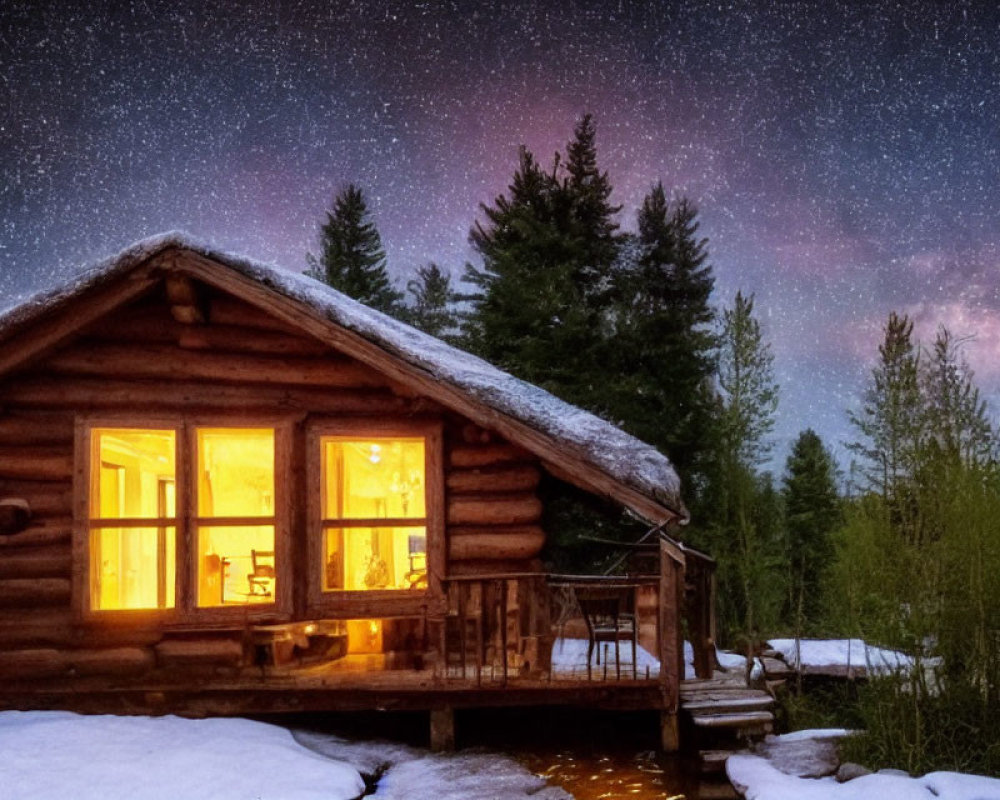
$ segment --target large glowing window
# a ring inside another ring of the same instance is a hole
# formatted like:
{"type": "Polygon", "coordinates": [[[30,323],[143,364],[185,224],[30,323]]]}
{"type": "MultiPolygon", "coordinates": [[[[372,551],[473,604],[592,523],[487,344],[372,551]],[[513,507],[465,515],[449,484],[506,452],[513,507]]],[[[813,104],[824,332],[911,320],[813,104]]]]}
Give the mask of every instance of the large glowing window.
{"type": "Polygon", "coordinates": [[[176,432],[171,430],[93,428],[91,432],[89,506],[90,606],[96,610],[156,609],[172,608],[175,604],[176,546],[176,432]]]}
{"type": "Polygon", "coordinates": [[[196,490],[197,502],[196,536],[198,583],[197,603],[200,607],[274,603],[277,579],[275,565],[275,431],[268,428],[201,428],[196,433],[196,490]]]}
{"type": "Polygon", "coordinates": [[[324,436],[320,438],[321,458],[321,506],[323,547],[322,586],[323,592],[338,591],[424,589],[427,584],[425,439],[416,437],[370,438],[324,436]]]}

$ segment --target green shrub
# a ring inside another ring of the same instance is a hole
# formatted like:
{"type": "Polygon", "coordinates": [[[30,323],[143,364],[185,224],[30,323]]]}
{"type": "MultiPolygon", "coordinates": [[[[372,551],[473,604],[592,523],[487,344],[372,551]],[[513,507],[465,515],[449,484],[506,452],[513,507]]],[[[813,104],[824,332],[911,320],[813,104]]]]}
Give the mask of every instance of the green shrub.
{"type": "Polygon", "coordinates": [[[886,767],[901,768],[915,775],[937,770],[949,770],[989,775],[1000,777],[1000,705],[994,702],[984,702],[983,690],[967,682],[953,681],[939,691],[931,692],[912,681],[896,677],[874,679],[860,688],[857,706],[863,734],[844,741],[841,757],[877,769],[886,767]]]}

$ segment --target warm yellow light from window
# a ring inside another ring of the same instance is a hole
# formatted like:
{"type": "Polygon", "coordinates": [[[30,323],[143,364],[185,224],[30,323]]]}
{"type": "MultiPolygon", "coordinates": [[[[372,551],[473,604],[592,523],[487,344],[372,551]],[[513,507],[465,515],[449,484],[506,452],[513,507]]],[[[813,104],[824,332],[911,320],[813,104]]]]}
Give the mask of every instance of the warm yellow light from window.
{"type": "Polygon", "coordinates": [[[199,429],[198,434],[198,514],[202,517],[274,516],[274,429],[224,429],[199,429]]]}
{"type": "Polygon", "coordinates": [[[203,527],[199,529],[198,549],[200,556],[198,606],[213,606],[254,603],[273,603],[276,582],[274,552],[274,526],[228,526],[224,527],[203,527]]]}
{"type": "Polygon", "coordinates": [[[175,603],[176,539],[175,453],[176,437],[174,431],[100,428],[91,431],[90,486],[90,587],[91,607],[95,610],[155,609],[173,607],[175,603]],[[102,520],[122,520],[114,527],[104,527],[97,524],[102,520]],[[159,520],[157,525],[149,525],[150,520],[159,520]]]}
{"type": "Polygon", "coordinates": [[[323,489],[323,516],[328,519],[421,518],[425,516],[425,444],[423,438],[408,438],[350,439],[338,437],[323,437],[324,484],[323,489]]]}
{"type": "Polygon", "coordinates": [[[274,603],[277,580],[275,556],[275,434],[273,429],[249,428],[206,428],[197,430],[197,504],[199,519],[197,538],[198,568],[198,603],[199,607],[274,603]]]}
{"type": "Polygon", "coordinates": [[[422,527],[381,527],[377,528],[330,528],[325,531],[325,550],[324,591],[341,590],[426,589],[426,529],[422,527]]]}
{"type": "Polygon", "coordinates": [[[115,429],[93,429],[92,434],[91,485],[91,519],[141,518],[146,519],[175,517],[175,507],[173,491],[175,476],[175,431],[115,429]],[[169,484],[169,494],[164,491],[164,484],[169,484]]]}

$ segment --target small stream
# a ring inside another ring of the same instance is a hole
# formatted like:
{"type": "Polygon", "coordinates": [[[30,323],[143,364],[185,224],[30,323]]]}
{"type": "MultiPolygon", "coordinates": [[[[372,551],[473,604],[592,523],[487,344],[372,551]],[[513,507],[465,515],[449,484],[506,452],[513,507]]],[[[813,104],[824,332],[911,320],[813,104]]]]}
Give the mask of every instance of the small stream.
{"type": "Polygon", "coordinates": [[[697,800],[697,782],[690,769],[678,758],[659,755],[652,751],[627,752],[595,752],[567,749],[549,754],[524,753],[516,757],[532,771],[545,778],[552,785],[561,787],[578,800],[608,800],[612,798],[633,798],[637,800],[697,800]]]}

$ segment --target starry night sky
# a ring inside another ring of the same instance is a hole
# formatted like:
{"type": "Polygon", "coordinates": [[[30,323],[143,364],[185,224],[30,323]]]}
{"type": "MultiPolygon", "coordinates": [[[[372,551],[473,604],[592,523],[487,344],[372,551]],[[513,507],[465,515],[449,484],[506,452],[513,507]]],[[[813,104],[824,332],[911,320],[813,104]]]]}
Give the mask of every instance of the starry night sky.
{"type": "Polygon", "coordinates": [[[774,439],[779,462],[797,431],[812,425],[842,458],[847,408],[857,404],[889,310],[910,312],[925,341],[942,322],[958,335],[976,335],[965,349],[981,385],[1000,411],[1000,13],[993,2],[582,2],[124,2],[7,2],[0,11],[0,303],[153,233],[180,228],[228,249],[301,271],[319,221],[337,188],[352,180],[365,188],[394,273],[402,283],[431,259],[458,275],[471,254],[466,237],[480,205],[505,189],[523,142],[545,163],[565,144],[582,112],[596,115],[600,164],[610,173],[624,228],[634,228],[634,210],[655,180],[697,201],[717,278],[716,303],[730,303],[737,288],[753,293],[774,350],[783,399],[774,439]]]}

